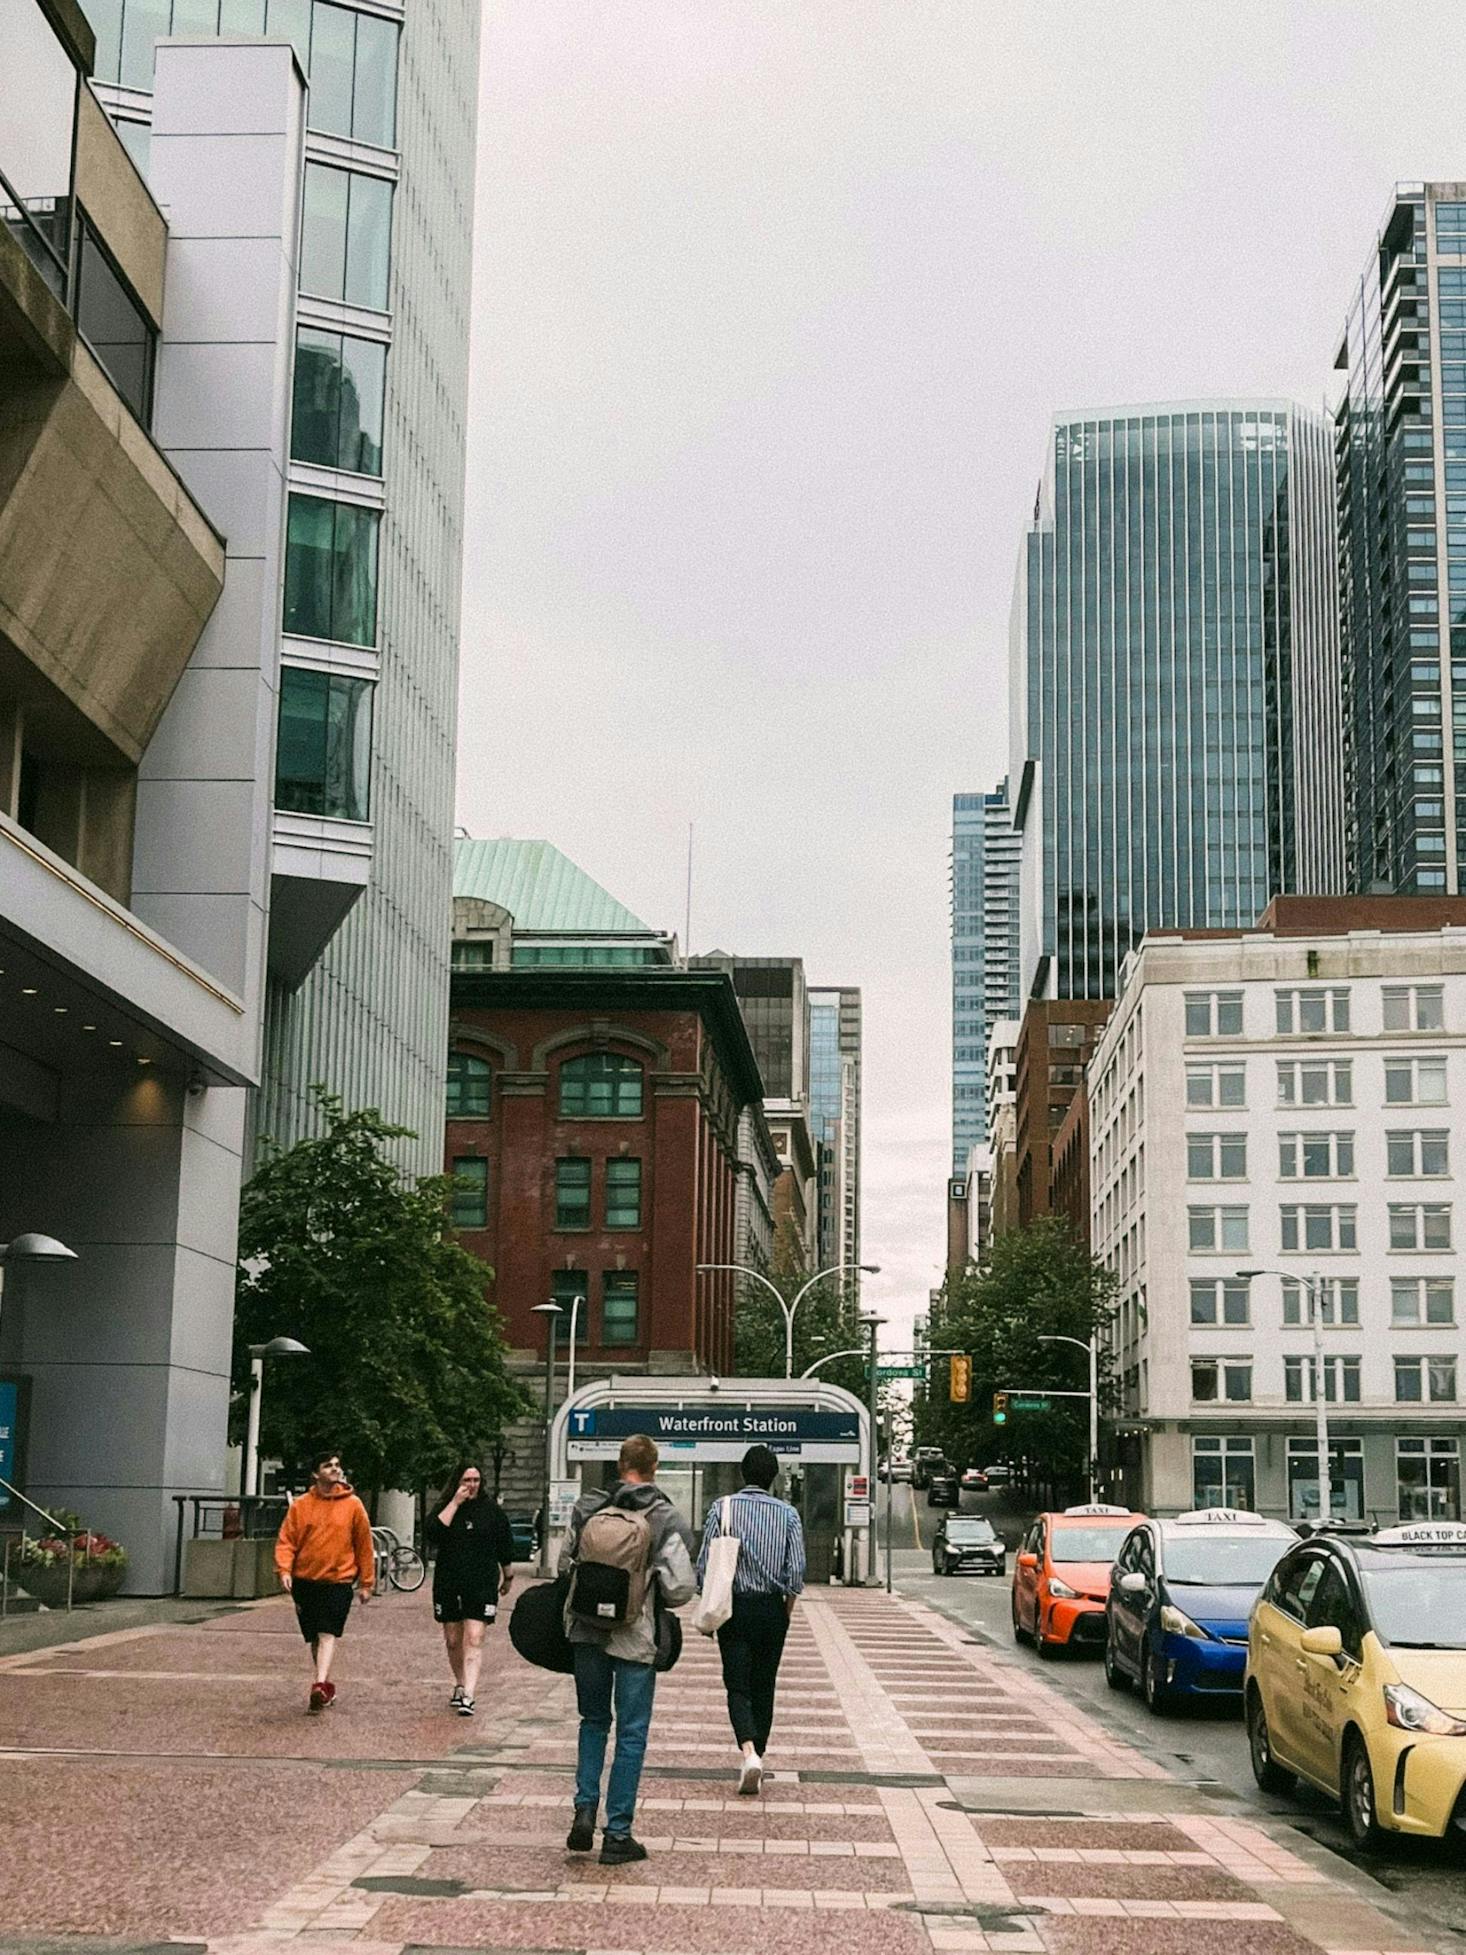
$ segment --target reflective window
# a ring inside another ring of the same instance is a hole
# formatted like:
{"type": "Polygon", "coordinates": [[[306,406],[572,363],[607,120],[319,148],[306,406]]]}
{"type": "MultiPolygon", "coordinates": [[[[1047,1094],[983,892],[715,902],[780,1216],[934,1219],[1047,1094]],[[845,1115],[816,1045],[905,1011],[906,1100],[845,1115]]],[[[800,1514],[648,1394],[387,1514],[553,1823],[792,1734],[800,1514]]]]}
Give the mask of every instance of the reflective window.
{"type": "Polygon", "coordinates": [[[617,1157],[607,1161],[605,1192],[605,1226],[609,1229],[640,1229],[642,1221],[642,1163],[636,1158],[617,1157]]]}
{"type": "Polygon", "coordinates": [[[450,1118],[486,1117],[491,1106],[491,1069],[488,1061],[474,1055],[454,1051],[449,1053],[447,1069],[446,1115],[450,1118]]]}
{"type": "Polygon", "coordinates": [[[348,335],[302,327],[297,335],[291,453],[293,459],[373,476],[381,475],[386,353],[383,344],[348,335]]]}
{"type": "Polygon", "coordinates": [[[320,497],[292,494],[289,499],[283,628],[292,634],[370,646],[376,642],[376,605],[378,512],[320,497]]]}
{"type": "Polygon", "coordinates": [[[635,1345],[639,1336],[638,1312],[639,1282],[637,1272],[605,1272],[603,1280],[602,1326],[601,1342],[604,1347],[635,1345]]]}
{"type": "Polygon", "coordinates": [[[488,1162],[480,1156],[456,1157],[452,1163],[453,1186],[451,1200],[451,1222],[453,1227],[463,1229],[484,1228],[487,1224],[488,1186],[488,1162]]]}
{"type": "Polygon", "coordinates": [[[576,1116],[638,1118],[643,1112],[643,1068],[635,1060],[615,1054],[598,1053],[565,1060],[560,1069],[559,1109],[562,1116],[576,1116]]]}
{"type": "Polygon", "coordinates": [[[369,819],[372,687],[367,681],[288,666],[282,668],[277,756],[276,807],[286,811],[352,821],[369,819]]]}
{"type": "Polygon", "coordinates": [[[150,423],[156,343],[156,332],[133,293],[113,265],[89,226],[81,225],[74,310],[80,332],[137,420],[146,427],[150,423]]]}
{"type": "Polygon", "coordinates": [[[301,240],[300,290],[311,295],[382,311],[388,303],[392,188],[389,181],[310,162],[306,167],[301,240]]]}
{"type": "Polygon", "coordinates": [[[588,1229],[591,1222],[591,1161],[585,1157],[568,1157],[557,1160],[555,1171],[555,1229],[588,1229]]]}
{"type": "Polygon", "coordinates": [[[0,0],[0,216],[57,294],[64,296],[69,252],[73,146],[78,78],[76,69],[37,0],[0,0]]]}

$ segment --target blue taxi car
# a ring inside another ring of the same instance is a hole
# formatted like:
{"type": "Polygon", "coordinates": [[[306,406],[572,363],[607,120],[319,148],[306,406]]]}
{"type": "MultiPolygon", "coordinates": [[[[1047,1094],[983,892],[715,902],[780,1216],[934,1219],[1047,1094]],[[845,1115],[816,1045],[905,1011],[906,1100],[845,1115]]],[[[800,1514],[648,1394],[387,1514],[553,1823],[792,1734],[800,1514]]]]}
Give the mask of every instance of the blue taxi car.
{"type": "Polygon", "coordinates": [[[1112,1689],[1123,1690],[1138,1681],[1149,1709],[1163,1715],[1182,1695],[1232,1693],[1240,1700],[1247,1658],[1248,1620],[1254,1602],[1281,1556],[1299,1540],[1294,1528],[1239,1508],[1207,1508],[1170,1518],[1142,1520],[1126,1537],[1114,1565],[1106,1611],[1105,1676],[1112,1689]]]}

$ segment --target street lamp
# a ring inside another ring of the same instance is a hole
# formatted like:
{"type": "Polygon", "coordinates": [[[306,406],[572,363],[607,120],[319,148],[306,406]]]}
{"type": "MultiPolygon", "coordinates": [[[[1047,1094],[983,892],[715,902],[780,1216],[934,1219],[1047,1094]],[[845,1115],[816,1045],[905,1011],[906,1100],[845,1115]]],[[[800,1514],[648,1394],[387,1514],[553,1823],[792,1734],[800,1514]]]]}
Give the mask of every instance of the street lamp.
{"type": "Polygon", "coordinates": [[[576,1295],[571,1299],[569,1311],[567,1373],[567,1400],[573,1399],[575,1391],[575,1381],[577,1326],[580,1309],[588,1302],[584,1295],[576,1295]]]}
{"type": "Polygon", "coordinates": [[[1097,1336],[1085,1341],[1070,1336],[1054,1334],[1038,1336],[1037,1341],[1044,1343],[1061,1342],[1075,1346],[1087,1352],[1089,1367],[1089,1468],[1087,1477],[1091,1504],[1097,1499],[1098,1441],[1097,1336]]]}
{"type": "Polygon", "coordinates": [[[245,1459],[244,1497],[258,1497],[260,1489],[260,1427],[265,1358],[293,1358],[311,1355],[308,1348],[289,1336],[281,1335],[263,1343],[248,1346],[251,1364],[245,1459]]]}
{"type": "Polygon", "coordinates": [[[1284,1282],[1297,1281],[1307,1287],[1313,1346],[1313,1382],[1318,1460],[1319,1520],[1324,1523],[1332,1519],[1332,1467],[1325,1383],[1324,1348],[1322,1334],[1323,1277],[1319,1271],[1305,1277],[1293,1272],[1259,1268],[1238,1270],[1237,1277],[1248,1280],[1263,1275],[1274,1275],[1284,1282]]]}
{"type": "Polygon", "coordinates": [[[555,1349],[557,1320],[564,1313],[561,1305],[553,1300],[532,1306],[533,1313],[546,1318],[547,1336],[545,1393],[545,1461],[544,1498],[541,1523],[541,1574],[548,1576],[552,1573],[549,1563],[550,1530],[550,1513],[553,1473],[553,1443],[552,1439],[555,1349]]]}
{"type": "Polygon", "coordinates": [[[869,1468],[868,1491],[871,1515],[869,1538],[870,1544],[867,1574],[867,1586],[877,1586],[879,1579],[876,1572],[876,1488],[877,1480],[876,1457],[878,1421],[877,1398],[877,1331],[887,1321],[871,1312],[860,1316],[858,1322],[869,1330],[869,1468]]]}
{"type": "Polygon", "coordinates": [[[755,1268],[737,1263],[701,1263],[696,1266],[699,1272],[720,1271],[733,1271],[744,1275],[759,1283],[773,1295],[784,1315],[786,1327],[786,1379],[793,1377],[793,1329],[795,1314],[804,1297],[822,1280],[854,1270],[873,1275],[880,1274],[880,1265],[842,1263],[815,1272],[799,1290],[791,1301],[786,1301],[776,1285],[762,1272],[755,1268]]]}
{"type": "MultiPolygon", "coordinates": [[[[77,1259],[77,1253],[58,1239],[42,1232],[23,1232],[0,1246],[0,1307],[3,1301],[6,1268],[10,1266],[59,1264],[77,1259]]],[[[21,1328],[17,1328],[12,1342],[19,1360],[21,1328]]],[[[17,1323],[22,1323],[17,1311],[17,1323]]]]}

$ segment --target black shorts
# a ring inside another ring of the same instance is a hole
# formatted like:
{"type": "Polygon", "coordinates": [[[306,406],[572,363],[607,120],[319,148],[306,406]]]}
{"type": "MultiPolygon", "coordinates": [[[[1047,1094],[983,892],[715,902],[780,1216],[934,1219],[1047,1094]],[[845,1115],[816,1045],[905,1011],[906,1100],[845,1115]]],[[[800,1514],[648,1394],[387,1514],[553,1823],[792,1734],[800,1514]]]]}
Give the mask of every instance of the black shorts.
{"type": "Polygon", "coordinates": [[[440,1623],[456,1623],[466,1621],[493,1623],[497,1614],[497,1591],[483,1592],[470,1589],[440,1588],[435,1586],[433,1594],[433,1609],[435,1620],[440,1623]]]}
{"type": "Polygon", "coordinates": [[[344,1634],[353,1598],[354,1584],[310,1580],[297,1577],[293,1583],[291,1593],[302,1635],[307,1642],[313,1642],[324,1633],[338,1638],[344,1634]]]}

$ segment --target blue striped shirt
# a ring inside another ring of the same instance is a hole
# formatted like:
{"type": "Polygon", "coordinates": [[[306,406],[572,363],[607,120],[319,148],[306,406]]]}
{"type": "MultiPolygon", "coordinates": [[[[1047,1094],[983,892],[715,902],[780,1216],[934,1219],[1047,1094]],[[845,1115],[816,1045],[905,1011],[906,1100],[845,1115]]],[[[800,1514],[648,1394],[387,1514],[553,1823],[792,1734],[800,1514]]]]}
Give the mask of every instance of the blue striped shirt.
{"type": "MultiPolygon", "coordinates": [[[[730,1532],[739,1539],[741,1546],[734,1582],[734,1594],[798,1594],[804,1585],[805,1549],[800,1515],[792,1505],[759,1488],[747,1485],[730,1499],[730,1532]]],[[[699,1585],[703,1582],[710,1544],[721,1535],[722,1500],[709,1507],[697,1567],[699,1585]]]]}

